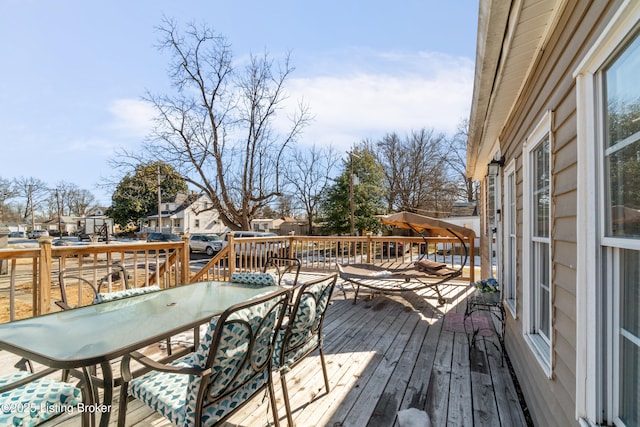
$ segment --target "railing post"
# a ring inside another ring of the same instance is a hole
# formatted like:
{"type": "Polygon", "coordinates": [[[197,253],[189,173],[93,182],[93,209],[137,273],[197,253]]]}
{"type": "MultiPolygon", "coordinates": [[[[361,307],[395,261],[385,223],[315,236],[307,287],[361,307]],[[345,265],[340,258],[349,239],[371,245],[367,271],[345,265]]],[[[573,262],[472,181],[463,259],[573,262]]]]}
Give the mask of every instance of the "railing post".
{"type": "Polygon", "coordinates": [[[49,237],[45,237],[38,240],[40,249],[38,283],[38,292],[37,311],[38,315],[49,313],[51,308],[51,281],[52,259],[52,244],[53,238],[49,237]]]}
{"type": "Polygon", "coordinates": [[[366,235],[367,240],[366,241],[367,246],[366,251],[366,257],[365,261],[367,265],[371,263],[372,243],[372,239],[373,233],[371,232],[367,232],[366,235]]]}
{"type": "Polygon", "coordinates": [[[38,281],[38,269],[39,261],[40,257],[32,259],[32,316],[34,317],[39,315],[39,299],[40,289],[38,281]]]}
{"type": "Polygon", "coordinates": [[[293,258],[294,256],[294,245],[296,241],[295,232],[296,231],[292,231],[290,232],[289,243],[289,252],[288,256],[289,258],[293,258]]]}
{"type": "Polygon", "coordinates": [[[229,250],[228,255],[228,264],[229,278],[235,271],[236,265],[236,254],[233,233],[230,233],[227,235],[228,239],[228,246],[229,250]]]}
{"type": "Polygon", "coordinates": [[[180,264],[181,272],[181,281],[180,285],[184,285],[189,283],[190,277],[190,253],[189,246],[190,236],[191,235],[187,234],[182,236],[183,245],[182,252],[182,256],[180,264]]]}
{"type": "Polygon", "coordinates": [[[471,237],[473,238],[469,238],[470,244],[470,283],[476,282],[475,281],[475,237],[471,237]]]}

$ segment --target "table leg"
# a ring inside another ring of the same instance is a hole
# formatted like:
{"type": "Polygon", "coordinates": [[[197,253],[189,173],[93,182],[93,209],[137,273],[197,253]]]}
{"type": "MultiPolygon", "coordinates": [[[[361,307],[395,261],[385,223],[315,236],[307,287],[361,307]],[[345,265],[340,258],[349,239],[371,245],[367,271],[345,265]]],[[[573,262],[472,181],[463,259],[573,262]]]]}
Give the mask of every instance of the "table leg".
{"type": "Polygon", "coordinates": [[[103,404],[109,406],[101,413],[100,422],[100,427],[108,427],[111,411],[113,408],[113,387],[114,383],[112,370],[109,361],[101,362],[101,368],[103,377],[104,385],[103,404]]]}

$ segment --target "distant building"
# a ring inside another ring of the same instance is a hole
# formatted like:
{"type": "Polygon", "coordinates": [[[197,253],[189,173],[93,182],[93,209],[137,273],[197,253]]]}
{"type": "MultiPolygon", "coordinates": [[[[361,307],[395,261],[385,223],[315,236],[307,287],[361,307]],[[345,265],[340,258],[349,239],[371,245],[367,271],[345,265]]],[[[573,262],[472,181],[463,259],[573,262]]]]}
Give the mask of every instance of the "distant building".
{"type": "Polygon", "coordinates": [[[251,227],[253,231],[279,233],[280,227],[284,220],[281,218],[272,219],[264,218],[259,219],[255,219],[251,221],[251,227]]]}
{"type": "Polygon", "coordinates": [[[167,233],[184,234],[204,233],[207,234],[220,234],[229,230],[220,220],[218,211],[212,208],[212,201],[205,195],[193,193],[189,194],[177,194],[173,199],[162,201],[161,206],[160,221],[159,223],[157,212],[141,219],[140,232],[145,233],[159,231],[167,233]]]}

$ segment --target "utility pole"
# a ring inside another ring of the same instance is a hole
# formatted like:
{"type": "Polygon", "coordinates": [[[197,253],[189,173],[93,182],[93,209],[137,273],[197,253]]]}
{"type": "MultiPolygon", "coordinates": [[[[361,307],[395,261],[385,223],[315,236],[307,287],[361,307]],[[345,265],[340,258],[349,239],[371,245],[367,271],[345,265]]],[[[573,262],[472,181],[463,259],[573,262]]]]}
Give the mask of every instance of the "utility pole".
{"type": "Polygon", "coordinates": [[[353,171],[353,156],[351,150],[349,153],[349,192],[350,214],[350,236],[355,236],[355,215],[354,194],[353,171]]]}
{"type": "Polygon", "coordinates": [[[157,224],[157,230],[158,232],[162,232],[161,208],[161,181],[160,168],[160,164],[158,161],[157,166],[157,199],[158,207],[157,211],[158,215],[157,224]]]}
{"type": "Polygon", "coordinates": [[[59,196],[59,191],[57,187],[55,190],[56,202],[57,206],[58,226],[58,232],[59,234],[58,236],[61,240],[62,236],[61,217],[60,199],[59,196]]]}
{"type": "Polygon", "coordinates": [[[28,191],[27,204],[30,210],[31,227],[31,231],[35,229],[34,209],[33,202],[33,185],[29,183],[28,187],[28,191]]]}
{"type": "MultiPolygon", "coordinates": [[[[357,183],[354,181],[354,175],[353,161],[354,157],[356,158],[360,158],[359,154],[354,154],[352,150],[348,152],[349,158],[349,198],[350,220],[350,235],[355,237],[355,210],[354,191],[354,187],[357,183]]],[[[357,175],[355,177],[357,180],[357,175]]]]}

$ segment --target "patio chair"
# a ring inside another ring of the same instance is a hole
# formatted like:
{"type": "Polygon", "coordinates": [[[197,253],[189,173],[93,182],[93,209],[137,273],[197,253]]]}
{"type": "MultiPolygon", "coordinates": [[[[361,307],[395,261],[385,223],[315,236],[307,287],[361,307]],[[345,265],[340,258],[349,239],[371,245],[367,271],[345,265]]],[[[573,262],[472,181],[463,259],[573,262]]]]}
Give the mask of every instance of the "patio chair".
{"type": "Polygon", "coordinates": [[[282,290],[230,307],[219,316],[211,319],[207,332],[196,352],[167,365],[159,363],[138,352],[124,356],[121,367],[124,382],[121,388],[118,426],[125,426],[128,395],[139,400],[168,419],[175,426],[185,426],[216,425],[231,415],[262,390],[268,390],[275,425],[279,426],[272,376],[272,361],[275,333],[280,327],[289,297],[290,290],[282,290]],[[152,370],[137,378],[131,378],[130,367],[131,358],[152,370]]]}
{"type": "MultiPolygon", "coordinates": [[[[92,303],[101,302],[105,301],[99,296],[103,294],[101,286],[121,281],[123,290],[130,290],[127,270],[118,262],[110,264],[89,264],[77,267],[62,269],[58,275],[61,297],[60,301],[54,303],[64,310],[75,308],[80,305],[81,288],[88,287],[91,293],[92,303]],[[70,279],[76,281],[78,289],[79,298],[77,303],[72,303],[69,298],[67,290],[69,284],[67,283],[70,279]],[[94,281],[93,277],[87,278],[87,273],[100,272],[101,276],[94,281]]],[[[137,290],[118,295],[114,294],[110,299],[120,298],[138,293],[147,292],[160,289],[157,287],[150,287],[150,289],[142,288],[131,288],[137,290]]]]}
{"type": "Polygon", "coordinates": [[[278,286],[282,286],[283,278],[286,285],[297,286],[301,266],[301,262],[299,258],[276,257],[269,257],[267,260],[263,268],[263,273],[266,273],[269,269],[274,269],[277,279],[278,286]],[[293,280],[284,279],[284,275],[288,273],[294,274],[293,280]]]}
{"type": "MultiPolygon", "coordinates": [[[[85,396],[85,390],[66,382],[59,381],[48,377],[59,370],[51,368],[35,373],[23,370],[0,377],[0,405],[2,409],[0,413],[0,426],[35,426],[62,414],[68,413],[82,401],[85,396]]],[[[83,417],[89,417],[88,413],[83,417]]]]}
{"type": "Polygon", "coordinates": [[[330,390],[322,343],[322,325],[337,278],[337,273],[332,275],[310,281],[297,288],[291,310],[287,320],[287,324],[283,326],[277,336],[274,354],[274,368],[280,371],[280,376],[289,426],[293,426],[293,422],[286,380],[286,373],[312,352],[318,348],[327,394],[330,390]]]}

